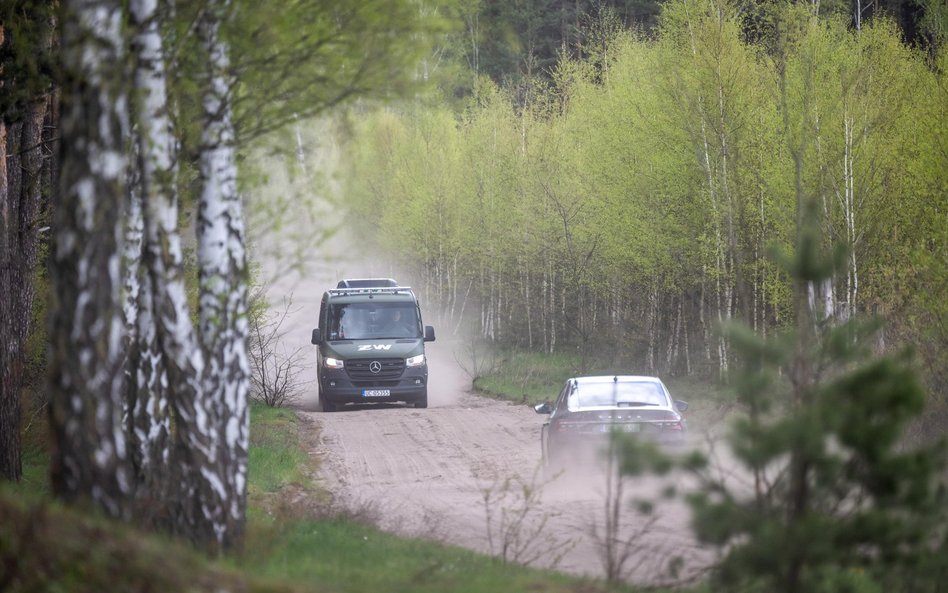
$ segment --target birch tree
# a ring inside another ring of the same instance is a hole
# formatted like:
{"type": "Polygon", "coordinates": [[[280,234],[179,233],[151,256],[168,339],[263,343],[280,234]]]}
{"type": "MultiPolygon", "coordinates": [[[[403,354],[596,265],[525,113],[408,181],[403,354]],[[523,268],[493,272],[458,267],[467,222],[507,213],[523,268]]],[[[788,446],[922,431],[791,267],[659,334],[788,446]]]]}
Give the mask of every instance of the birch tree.
{"type": "Polygon", "coordinates": [[[235,82],[230,74],[229,47],[221,35],[221,25],[227,14],[229,0],[213,0],[209,5],[198,25],[201,47],[207,58],[207,78],[203,101],[203,129],[200,156],[201,189],[198,219],[199,308],[202,346],[208,364],[203,380],[203,398],[208,404],[216,433],[219,470],[215,480],[205,476],[214,488],[217,499],[212,504],[220,505],[221,519],[217,543],[226,548],[239,543],[242,536],[246,502],[247,451],[249,435],[248,397],[250,372],[247,350],[249,327],[247,299],[247,272],[242,205],[237,190],[237,171],[231,98],[235,82]]]}
{"type": "Polygon", "coordinates": [[[63,66],[67,75],[62,115],[62,162],[60,200],[54,214],[54,241],[51,271],[52,296],[50,330],[49,384],[53,440],[52,473],[54,490],[67,501],[94,503],[111,516],[128,517],[128,500],[133,486],[129,470],[127,441],[121,415],[125,398],[122,342],[121,263],[122,223],[126,161],[125,152],[128,129],[128,105],[120,66],[126,58],[121,6],[113,0],[71,0],[64,2],[63,39],[63,66]]]}
{"type": "MultiPolygon", "coordinates": [[[[184,302],[166,303],[179,291],[183,296],[183,283],[171,286],[167,283],[180,282],[180,257],[165,252],[178,242],[169,229],[162,229],[156,221],[167,219],[170,210],[176,211],[174,147],[167,96],[164,55],[155,0],[134,0],[128,6],[134,35],[130,46],[134,55],[134,124],[130,151],[134,158],[130,168],[126,225],[125,266],[125,318],[129,349],[126,378],[128,395],[129,433],[132,445],[131,457],[137,485],[137,498],[153,502],[141,506],[145,508],[167,498],[171,482],[170,459],[171,428],[166,361],[175,361],[176,351],[189,346],[178,344],[180,337],[156,316],[155,303],[165,304],[187,317],[184,302]],[[157,278],[153,280],[152,268],[158,268],[157,278]]],[[[181,396],[194,395],[185,387],[181,396]]]]}

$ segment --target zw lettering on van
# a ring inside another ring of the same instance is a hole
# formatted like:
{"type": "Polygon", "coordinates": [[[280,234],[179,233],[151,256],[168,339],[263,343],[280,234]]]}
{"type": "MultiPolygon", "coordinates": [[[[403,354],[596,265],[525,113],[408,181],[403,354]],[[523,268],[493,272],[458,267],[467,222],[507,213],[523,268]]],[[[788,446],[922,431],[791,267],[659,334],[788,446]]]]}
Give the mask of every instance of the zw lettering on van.
{"type": "Polygon", "coordinates": [[[359,351],[382,350],[389,350],[391,347],[391,345],[384,345],[376,344],[374,345],[360,345],[357,350],[359,351]]]}

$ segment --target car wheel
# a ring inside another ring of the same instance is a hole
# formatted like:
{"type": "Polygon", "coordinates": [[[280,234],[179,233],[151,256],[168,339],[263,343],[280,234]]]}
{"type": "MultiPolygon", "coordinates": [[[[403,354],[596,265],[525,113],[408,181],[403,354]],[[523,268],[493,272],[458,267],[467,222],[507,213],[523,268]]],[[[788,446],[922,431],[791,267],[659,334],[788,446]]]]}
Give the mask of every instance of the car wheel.
{"type": "Polygon", "coordinates": [[[331,413],[337,411],[337,404],[329,402],[325,400],[321,400],[321,403],[323,412],[331,413]]]}
{"type": "Polygon", "coordinates": [[[428,408],[428,401],[427,392],[425,392],[423,396],[419,399],[414,402],[414,408],[428,408]]]}

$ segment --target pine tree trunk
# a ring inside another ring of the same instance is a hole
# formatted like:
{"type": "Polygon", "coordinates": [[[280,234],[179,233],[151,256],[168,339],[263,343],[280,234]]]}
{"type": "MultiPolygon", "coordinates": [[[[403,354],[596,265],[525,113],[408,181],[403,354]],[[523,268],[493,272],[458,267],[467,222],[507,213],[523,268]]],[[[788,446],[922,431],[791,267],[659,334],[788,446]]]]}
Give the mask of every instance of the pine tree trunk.
{"type": "MultiPolygon", "coordinates": [[[[15,347],[14,340],[5,337],[12,335],[12,303],[15,291],[6,288],[0,296],[0,336],[4,336],[4,343],[0,345],[0,478],[11,480],[19,480],[22,474],[20,432],[20,406],[15,347]]],[[[9,276],[11,253],[9,239],[11,222],[7,176],[7,128],[5,122],[0,117],[0,286],[11,287],[9,276]]],[[[0,25],[0,46],[3,45],[4,28],[0,25]]]]}
{"type": "Polygon", "coordinates": [[[53,491],[68,502],[91,501],[113,517],[127,517],[132,485],[127,463],[127,443],[121,417],[124,395],[122,337],[123,333],[120,262],[126,159],[127,116],[122,69],[115,66],[124,62],[121,3],[107,0],[66,1],[63,23],[63,63],[66,81],[62,111],[62,160],[60,200],[54,212],[54,241],[50,276],[52,297],[50,331],[49,390],[51,405],[53,491]]]}
{"type": "Polygon", "coordinates": [[[204,382],[205,396],[212,403],[219,433],[223,440],[218,449],[219,470],[217,486],[220,506],[224,509],[222,531],[218,543],[226,549],[239,546],[242,539],[246,504],[247,453],[249,435],[249,414],[247,400],[250,374],[247,347],[248,333],[245,238],[242,206],[237,191],[237,177],[234,130],[231,117],[230,95],[233,85],[229,72],[228,46],[220,36],[220,25],[228,2],[211,2],[199,25],[199,37],[209,63],[209,86],[204,97],[204,127],[200,160],[202,182],[198,226],[198,247],[201,337],[208,364],[204,382]]]}
{"type": "MultiPolygon", "coordinates": [[[[44,124],[50,97],[44,90],[2,115],[18,121],[14,125],[0,120],[0,234],[0,340],[0,473],[0,477],[19,480],[21,473],[20,416],[21,411],[20,394],[26,357],[26,347],[31,327],[35,291],[33,277],[37,256],[39,217],[43,210],[44,168],[44,124]]],[[[53,22],[45,13],[46,6],[25,7],[23,16],[35,26],[37,47],[31,49],[48,55],[52,46],[53,22]]],[[[0,47],[7,60],[23,47],[9,43],[4,25],[0,22],[0,47]]],[[[15,86],[22,81],[4,77],[4,66],[0,62],[0,89],[7,85],[15,86]]]]}

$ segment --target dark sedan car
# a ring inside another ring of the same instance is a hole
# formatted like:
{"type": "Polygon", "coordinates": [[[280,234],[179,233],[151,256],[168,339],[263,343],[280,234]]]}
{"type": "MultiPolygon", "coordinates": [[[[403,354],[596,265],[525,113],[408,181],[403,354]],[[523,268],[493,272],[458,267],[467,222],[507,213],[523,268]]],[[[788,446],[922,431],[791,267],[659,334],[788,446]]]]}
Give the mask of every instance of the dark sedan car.
{"type": "Polygon", "coordinates": [[[552,415],[541,431],[541,445],[545,464],[562,464],[572,457],[585,455],[602,447],[613,430],[629,433],[661,443],[683,443],[688,429],[681,413],[687,409],[687,403],[675,400],[659,378],[644,376],[593,376],[572,378],[566,381],[555,403],[545,402],[534,407],[538,413],[552,415]]]}

